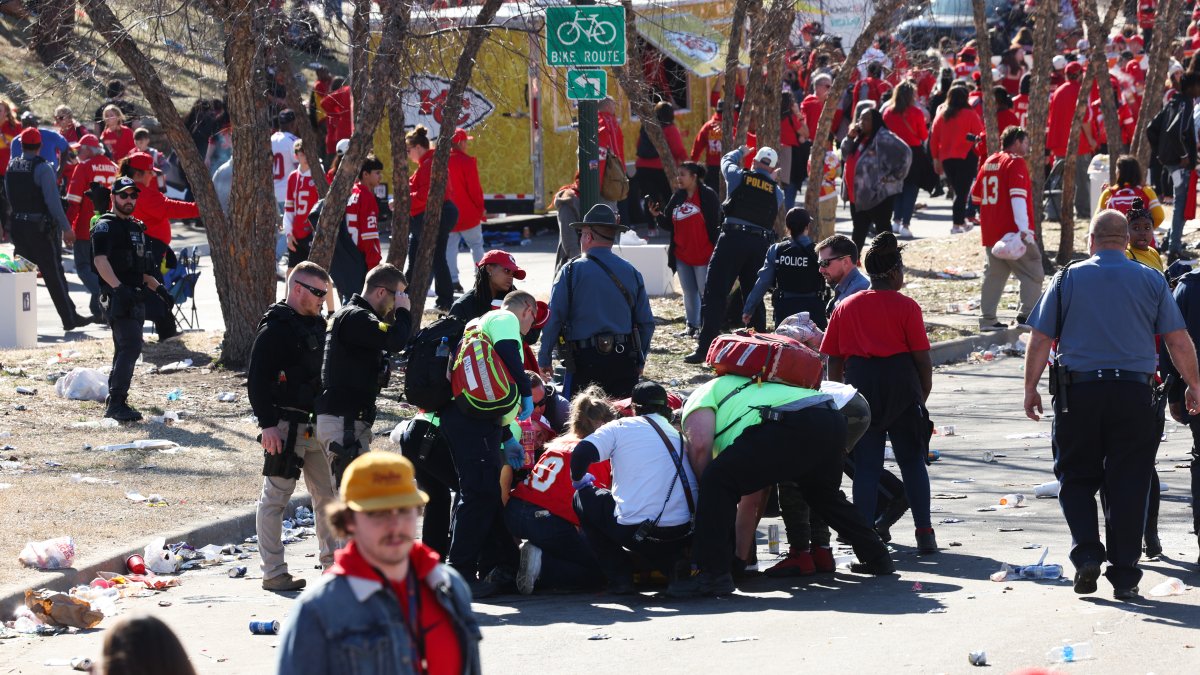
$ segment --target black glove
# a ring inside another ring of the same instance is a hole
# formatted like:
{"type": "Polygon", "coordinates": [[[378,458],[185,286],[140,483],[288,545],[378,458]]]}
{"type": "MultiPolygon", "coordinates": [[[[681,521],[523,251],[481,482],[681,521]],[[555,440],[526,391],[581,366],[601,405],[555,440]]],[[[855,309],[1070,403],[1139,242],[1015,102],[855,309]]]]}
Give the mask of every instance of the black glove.
{"type": "Polygon", "coordinates": [[[160,284],[155,291],[158,296],[164,303],[168,307],[173,307],[175,304],[175,299],[166,288],[164,285],[160,284]]]}

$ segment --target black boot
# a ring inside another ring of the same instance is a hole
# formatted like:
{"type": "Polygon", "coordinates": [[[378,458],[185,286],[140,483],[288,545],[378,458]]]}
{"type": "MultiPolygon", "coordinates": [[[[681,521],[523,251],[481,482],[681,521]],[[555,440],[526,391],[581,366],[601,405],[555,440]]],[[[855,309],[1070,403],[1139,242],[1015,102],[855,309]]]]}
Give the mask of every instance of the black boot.
{"type": "Polygon", "coordinates": [[[114,419],[120,422],[136,422],[142,420],[142,415],[137,411],[128,406],[124,396],[118,397],[109,396],[106,400],[106,409],[104,417],[114,419]]]}
{"type": "Polygon", "coordinates": [[[906,495],[900,494],[895,497],[885,508],[875,522],[875,528],[883,542],[888,543],[891,539],[890,528],[902,517],[909,507],[908,501],[906,495]]]}
{"type": "Polygon", "coordinates": [[[1145,554],[1147,558],[1156,558],[1162,555],[1163,549],[1157,531],[1157,522],[1148,520],[1145,527],[1144,537],[1145,543],[1145,554]]]}

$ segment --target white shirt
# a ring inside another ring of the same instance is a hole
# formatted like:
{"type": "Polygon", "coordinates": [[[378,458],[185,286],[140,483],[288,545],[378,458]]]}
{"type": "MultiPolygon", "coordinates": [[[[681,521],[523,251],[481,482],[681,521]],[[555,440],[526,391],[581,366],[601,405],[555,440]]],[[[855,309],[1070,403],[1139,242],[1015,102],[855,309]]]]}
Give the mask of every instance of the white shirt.
{"type": "MultiPolygon", "coordinates": [[[[611,491],[614,497],[616,520],[621,525],[636,525],[646,520],[654,520],[663,511],[658,526],[666,527],[686,524],[691,518],[683,487],[678,481],[676,467],[661,438],[643,416],[616,420],[605,425],[584,439],[596,447],[601,461],[611,459],[613,481],[611,491]],[[674,488],[664,511],[664,501],[673,482],[674,488]]],[[[666,419],[659,415],[650,415],[664,432],[681,458],[684,471],[691,488],[693,499],[699,500],[698,482],[682,448],[682,439],[666,419]]]]}
{"type": "Polygon", "coordinates": [[[294,151],[294,144],[298,137],[288,132],[276,131],[270,137],[273,158],[273,180],[276,199],[278,204],[283,204],[287,198],[287,187],[288,177],[297,167],[294,151]]]}

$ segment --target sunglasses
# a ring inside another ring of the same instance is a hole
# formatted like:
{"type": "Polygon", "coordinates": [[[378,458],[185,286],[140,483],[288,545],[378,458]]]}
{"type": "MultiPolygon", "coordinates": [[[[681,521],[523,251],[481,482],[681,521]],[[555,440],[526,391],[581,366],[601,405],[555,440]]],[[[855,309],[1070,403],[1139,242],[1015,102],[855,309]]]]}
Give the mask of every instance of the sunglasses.
{"type": "Polygon", "coordinates": [[[319,299],[323,298],[327,295],[328,291],[323,289],[316,288],[298,280],[294,280],[294,282],[307,290],[315,297],[319,299]]]}
{"type": "Polygon", "coordinates": [[[113,195],[113,199],[126,200],[136,200],[138,197],[138,192],[120,192],[113,195]]]}
{"type": "Polygon", "coordinates": [[[849,257],[848,254],[836,256],[828,259],[823,259],[818,262],[818,266],[821,268],[826,268],[830,267],[833,262],[839,259],[849,257]]]}

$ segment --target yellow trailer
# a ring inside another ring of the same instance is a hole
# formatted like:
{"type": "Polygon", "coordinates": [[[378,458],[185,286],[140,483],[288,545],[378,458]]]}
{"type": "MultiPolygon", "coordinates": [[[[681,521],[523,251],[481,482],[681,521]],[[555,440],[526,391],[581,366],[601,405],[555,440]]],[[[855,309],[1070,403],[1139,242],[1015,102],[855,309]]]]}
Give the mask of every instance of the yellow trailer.
{"type": "MultiPolygon", "coordinates": [[[[465,94],[462,116],[451,125],[442,119],[442,110],[466,33],[452,30],[416,42],[410,53],[412,74],[402,85],[406,128],[421,124],[429,129],[431,139],[462,126],[474,137],[467,151],[478,159],[481,180],[489,213],[544,213],[553,203],[553,194],[563,185],[571,182],[577,167],[576,104],[565,97],[565,69],[545,66],[545,7],[509,2],[500,7],[493,28],[479,53],[470,85],[465,94]]],[[[634,5],[640,39],[649,47],[650,63],[642,65],[665,97],[676,105],[676,123],[688,149],[700,126],[711,116],[710,95],[724,66],[726,37],[713,26],[732,11],[732,0],[657,0],[652,3],[639,0],[634,5]]],[[[478,6],[431,11],[414,18],[415,32],[422,33],[473,23],[478,6]]],[[[626,158],[632,171],[640,123],[631,115],[627,99],[610,71],[608,93],[616,99],[625,140],[626,158]]],[[[390,179],[390,143],[385,121],[375,137],[375,152],[385,164],[386,181],[390,179]]]]}

